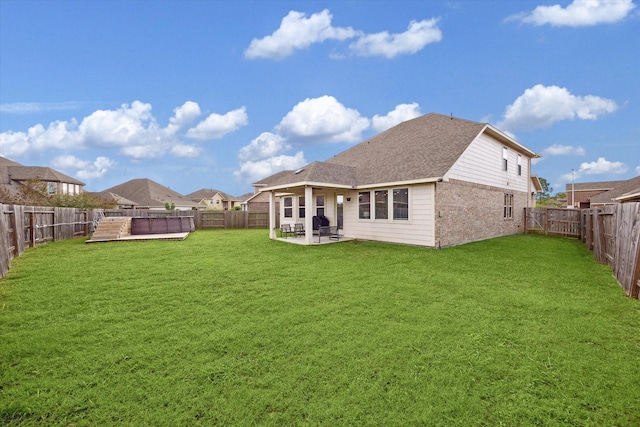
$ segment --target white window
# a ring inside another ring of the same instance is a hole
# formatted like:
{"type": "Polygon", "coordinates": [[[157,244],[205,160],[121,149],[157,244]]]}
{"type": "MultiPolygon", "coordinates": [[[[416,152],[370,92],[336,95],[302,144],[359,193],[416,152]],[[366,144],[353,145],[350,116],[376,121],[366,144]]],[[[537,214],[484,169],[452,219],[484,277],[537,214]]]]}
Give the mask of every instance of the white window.
{"type": "Polygon", "coordinates": [[[522,157],[519,153],[517,156],[517,170],[518,176],[521,176],[522,174],[522,157]]]}
{"type": "Polygon", "coordinates": [[[293,198],[291,197],[286,197],[283,199],[284,211],[284,217],[287,218],[292,218],[293,208],[293,198]]]}
{"type": "Polygon", "coordinates": [[[47,193],[50,194],[55,194],[57,191],[57,184],[54,182],[48,182],[47,185],[47,193]]]}
{"type": "Polygon", "coordinates": [[[503,214],[503,218],[506,219],[513,219],[513,194],[508,193],[504,193],[503,214]]]}
{"type": "Polygon", "coordinates": [[[508,151],[506,147],[503,147],[502,152],[502,169],[503,171],[507,171],[508,169],[508,151]]]}
{"type": "Polygon", "coordinates": [[[359,192],[359,219],[370,219],[371,213],[370,192],[359,192]]]}
{"type": "Polygon", "coordinates": [[[390,190],[389,189],[361,192],[359,194],[359,219],[389,220],[391,214],[393,220],[409,220],[409,205],[408,188],[397,188],[390,190]],[[371,198],[373,192],[373,216],[372,213],[372,202],[371,198]]]}
{"type": "Polygon", "coordinates": [[[317,195],[316,198],[316,215],[319,216],[324,216],[325,214],[325,196],[323,195],[317,195]]]}
{"type": "Polygon", "coordinates": [[[393,220],[408,220],[409,208],[408,188],[399,188],[393,190],[393,220]]]}
{"type": "Polygon", "coordinates": [[[305,197],[303,196],[299,196],[298,201],[299,214],[298,217],[301,218],[305,218],[305,197]]]}
{"type": "Polygon", "coordinates": [[[375,219],[384,220],[388,219],[388,190],[376,190],[375,193],[375,219]]]}

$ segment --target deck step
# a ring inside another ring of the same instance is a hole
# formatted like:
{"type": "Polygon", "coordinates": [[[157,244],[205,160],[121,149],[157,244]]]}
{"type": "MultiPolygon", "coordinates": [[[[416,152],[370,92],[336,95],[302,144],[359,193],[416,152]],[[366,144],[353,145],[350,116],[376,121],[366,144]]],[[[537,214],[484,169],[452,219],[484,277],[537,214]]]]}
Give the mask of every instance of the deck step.
{"type": "Polygon", "coordinates": [[[131,235],[131,217],[106,217],[101,219],[91,237],[92,240],[109,240],[118,239],[122,237],[131,235]]]}

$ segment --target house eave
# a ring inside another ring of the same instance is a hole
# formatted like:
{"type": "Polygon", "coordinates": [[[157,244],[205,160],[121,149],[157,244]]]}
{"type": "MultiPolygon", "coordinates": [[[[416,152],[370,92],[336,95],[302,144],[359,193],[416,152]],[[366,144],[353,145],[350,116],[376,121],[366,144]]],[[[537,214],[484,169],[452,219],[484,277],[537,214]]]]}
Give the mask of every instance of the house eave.
{"type": "Polygon", "coordinates": [[[277,196],[295,194],[293,190],[307,187],[320,188],[327,188],[349,190],[356,190],[389,187],[395,187],[431,183],[443,181],[443,177],[431,177],[427,178],[399,181],[393,181],[378,183],[356,185],[352,186],[341,184],[324,183],[316,182],[300,182],[267,187],[260,189],[260,192],[264,192],[271,191],[278,192],[277,196]]]}
{"type": "Polygon", "coordinates": [[[531,150],[519,143],[511,137],[489,124],[487,124],[481,133],[486,133],[488,134],[500,142],[508,146],[509,147],[525,154],[533,159],[542,157],[540,155],[531,150]]]}

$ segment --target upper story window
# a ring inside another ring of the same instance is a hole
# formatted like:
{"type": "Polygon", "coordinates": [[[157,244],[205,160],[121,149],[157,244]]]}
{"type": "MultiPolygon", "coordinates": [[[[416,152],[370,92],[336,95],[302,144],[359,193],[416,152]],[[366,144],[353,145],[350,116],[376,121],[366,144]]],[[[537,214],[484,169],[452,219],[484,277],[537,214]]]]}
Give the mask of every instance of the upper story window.
{"type": "Polygon", "coordinates": [[[287,218],[292,218],[293,208],[293,198],[291,197],[286,197],[283,199],[284,211],[284,217],[287,218]]]}
{"type": "Polygon", "coordinates": [[[518,176],[521,176],[522,174],[522,157],[519,153],[517,156],[517,170],[518,176]]]}
{"type": "Polygon", "coordinates": [[[508,169],[508,151],[506,147],[503,147],[502,152],[502,169],[503,171],[507,171],[508,169]]]}
{"type": "Polygon", "coordinates": [[[55,182],[47,182],[47,193],[51,195],[52,194],[56,194],[57,190],[57,183],[55,182]]]}

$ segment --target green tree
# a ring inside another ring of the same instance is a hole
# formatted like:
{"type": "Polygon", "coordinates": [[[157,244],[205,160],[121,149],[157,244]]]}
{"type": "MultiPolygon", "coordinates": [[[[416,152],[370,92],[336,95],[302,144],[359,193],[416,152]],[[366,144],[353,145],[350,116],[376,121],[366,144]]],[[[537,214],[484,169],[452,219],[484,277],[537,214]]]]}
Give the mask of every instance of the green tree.
{"type": "Polygon", "coordinates": [[[537,200],[546,199],[550,198],[553,191],[553,189],[545,178],[539,176],[539,180],[541,184],[543,192],[536,195],[537,200]]]}

